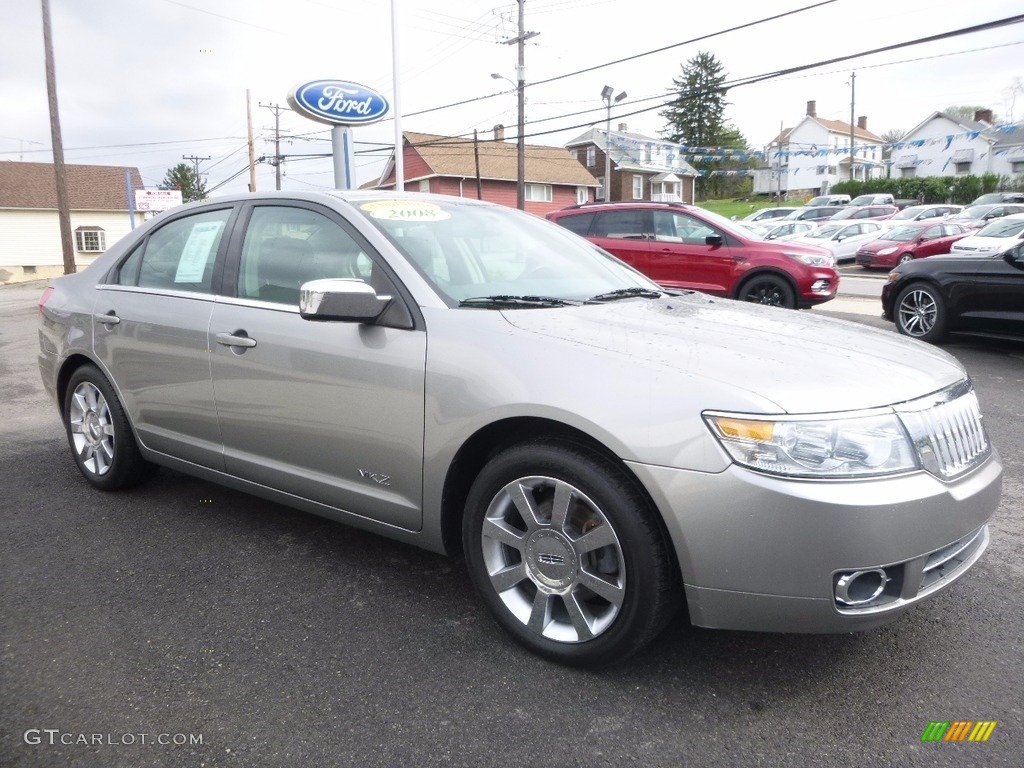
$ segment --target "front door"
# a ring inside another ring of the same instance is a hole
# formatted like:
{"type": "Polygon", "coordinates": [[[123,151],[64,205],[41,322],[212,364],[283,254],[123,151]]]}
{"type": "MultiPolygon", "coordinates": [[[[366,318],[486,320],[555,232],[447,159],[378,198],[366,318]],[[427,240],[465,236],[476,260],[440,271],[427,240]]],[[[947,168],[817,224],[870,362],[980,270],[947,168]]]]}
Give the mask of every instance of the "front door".
{"type": "Polygon", "coordinates": [[[421,526],[422,470],[426,337],[423,331],[375,325],[304,320],[298,313],[299,285],[310,280],[329,277],[365,279],[382,292],[386,278],[366,246],[332,213],[302,206],[258,205],[252,208],[242,243],[233,293],[215,304],[210,323],[212,373],[227,471],[244,479],[360,516],[416,531],[421,526]]]}

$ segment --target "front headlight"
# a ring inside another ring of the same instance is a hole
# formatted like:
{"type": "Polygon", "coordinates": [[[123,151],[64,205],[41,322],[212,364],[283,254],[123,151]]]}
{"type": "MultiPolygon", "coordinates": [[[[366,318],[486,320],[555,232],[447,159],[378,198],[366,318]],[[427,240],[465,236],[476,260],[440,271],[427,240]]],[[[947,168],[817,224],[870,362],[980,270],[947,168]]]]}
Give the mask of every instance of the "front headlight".
{"type": "Polygon", "coordinates": [[[913,470],[919,467],[913,447],[897,416],[893,414],[876,414],[852,417],[809,419],[778,417],[774,418],[739,414],[705,413],[704,417],[719,442],[737,463],[759,472],[792,477],[817,478],[840,478],[883,475],[913,470]]]}
{"type": "Polygon", "coordinates": [[[878,255],[889,255],[896,252],[898,249],[898,247],[889,247],[878,251],[878,255]]]}
{"type": "Polygon", "coordinates": [[[785,252],[784,255],[797,260],[809,266],[831,266],[833,263],[833,258],[828,255],[818,255],[810,254],[785,252]]]}

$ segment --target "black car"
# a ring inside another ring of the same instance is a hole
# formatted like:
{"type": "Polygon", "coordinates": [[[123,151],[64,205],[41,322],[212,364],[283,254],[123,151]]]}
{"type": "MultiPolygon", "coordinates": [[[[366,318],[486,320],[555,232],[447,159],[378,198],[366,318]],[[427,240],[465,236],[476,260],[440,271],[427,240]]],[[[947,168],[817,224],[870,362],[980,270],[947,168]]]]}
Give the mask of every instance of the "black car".
{"type": "Polygon", "coordinates": [[[949,333],[963,333],[1002,338],[1024,340],[1024,243],[1002,252],[986,256],[941,255],[900,265],[890,272],[881,296],[884,318],[894,322],[899,333],[937,344],[949,333]]]}

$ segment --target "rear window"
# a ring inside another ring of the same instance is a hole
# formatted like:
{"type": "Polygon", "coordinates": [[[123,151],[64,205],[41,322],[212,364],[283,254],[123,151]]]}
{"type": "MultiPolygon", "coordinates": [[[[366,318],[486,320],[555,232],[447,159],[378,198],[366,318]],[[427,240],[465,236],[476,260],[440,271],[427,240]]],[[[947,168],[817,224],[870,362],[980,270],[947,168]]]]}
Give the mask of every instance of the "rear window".
{"type": "Polygon", "coordinates": [[[594,214],[579,214],[575,215],[562,216],[555,220],[555,223],[581,236],[587,236],[594,218],[594,214]]]}

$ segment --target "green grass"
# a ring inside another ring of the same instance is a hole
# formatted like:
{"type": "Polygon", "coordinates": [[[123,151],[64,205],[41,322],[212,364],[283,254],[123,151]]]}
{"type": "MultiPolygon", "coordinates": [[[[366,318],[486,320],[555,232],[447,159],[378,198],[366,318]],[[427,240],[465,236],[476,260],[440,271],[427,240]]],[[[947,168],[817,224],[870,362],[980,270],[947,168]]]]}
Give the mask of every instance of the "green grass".
{"type": "MultiPolygon", "coordinates": [[[[741,218],[754,211],[767,207],[773,207],[773,203],[765,201],[710,200],[696,204],[700,207],[705,208],[728,218],[734,216],[741,218]]],[[[792,205],[790,202],[785,205],[792,205]]]]}

